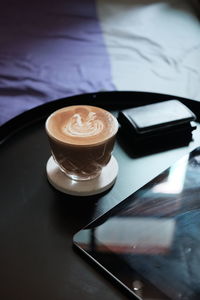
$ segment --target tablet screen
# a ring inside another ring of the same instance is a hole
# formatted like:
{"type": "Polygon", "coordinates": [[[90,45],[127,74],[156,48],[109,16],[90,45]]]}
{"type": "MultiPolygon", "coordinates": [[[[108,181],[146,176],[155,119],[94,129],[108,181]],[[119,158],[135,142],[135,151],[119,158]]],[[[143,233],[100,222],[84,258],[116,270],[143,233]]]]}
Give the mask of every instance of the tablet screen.
{"type": "Polygon", "coordinates": [[[77,233],[74,237],[74,244],[96,262],[131,293],[139,299],[150,300],[162,300],[167,299],[180,300],[191,300],[200,299],[200,147],[184,156],[173,165],[150,182],[102,216],[77,233]]]}

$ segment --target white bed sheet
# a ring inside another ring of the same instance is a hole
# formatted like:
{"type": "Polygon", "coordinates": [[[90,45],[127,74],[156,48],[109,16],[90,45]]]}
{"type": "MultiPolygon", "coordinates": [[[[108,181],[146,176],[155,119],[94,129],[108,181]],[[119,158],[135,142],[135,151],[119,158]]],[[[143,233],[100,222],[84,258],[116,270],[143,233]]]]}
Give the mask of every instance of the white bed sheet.
{"type": "Polygon", "coordinates": [[[110,58],[112,75],[113,82],[118,90],[150,91],[155,92],[175,95],[191,99],[200,100],[200,24],[199,20],[200,4],[194,1],[179,0],[167,1],[133,0],[98,0],[98,12],[100,19],[105,41],[110,58]]]}

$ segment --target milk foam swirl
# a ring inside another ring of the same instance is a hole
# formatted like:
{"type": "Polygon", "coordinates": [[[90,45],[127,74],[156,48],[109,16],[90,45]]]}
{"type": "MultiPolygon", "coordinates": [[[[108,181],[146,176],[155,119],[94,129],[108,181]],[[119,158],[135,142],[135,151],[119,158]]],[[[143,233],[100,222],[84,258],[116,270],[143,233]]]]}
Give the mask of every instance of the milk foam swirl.
{"type": "Polygon", "coordinates": [[[97,135],[101,133],[104,127],[104,123],[99,119],[97,119],[96,113],[91,111],[86,115],[88,116],[83,116],[82,114],[78,113],[76,113],[68,120],[63,129],[64,133],[71,136],[84,137],[89,137],[97,135]]]}
{"type": "Polygon", "coordinates": [[[70,144],[76,147],[91,145],[95,145],[100,144],[108,140],[113,137],[116,133],[118,129],[118,124],[116,118],[112,114],[105,110],[101,108],[93,106],[85,105],[75,105],[63,108],[56,111],[50,115],[46,122],[46,129],[50,137],[62,143],[70,144]]]}

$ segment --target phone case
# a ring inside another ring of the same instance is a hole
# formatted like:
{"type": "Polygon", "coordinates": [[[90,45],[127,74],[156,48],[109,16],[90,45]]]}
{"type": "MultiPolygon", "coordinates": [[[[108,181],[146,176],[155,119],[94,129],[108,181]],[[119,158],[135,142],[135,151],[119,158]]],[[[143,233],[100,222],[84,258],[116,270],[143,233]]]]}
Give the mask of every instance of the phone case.
{"type": "MultiPolygon", "coordinates": [[[[158,131],[173,131],[174,127],[182,128],[183,125],[189,125],[189,122],[196,119],[196,117],[193,112],[178,100],[171,100],[138,107],[124,110],[119,113],[118,118],[120,124],[125,128],[134,132],[138,134],[154,133],[158,131]]],[[[187,129],[187,126],[184,128],[187,129]]]]}
{"type": "Polygon", "coordinates": [[[177,100],[168,100],[170,101],[161,102],[124,110],[119,112],[118,119],[120,126],[119,135],[126,143],[133,154],[140,155],[161,151],[172,148],[185,146],[189,144],[192,139],[192,131],[197,128],[194,121],[196,117],[193,112],[188,109],[184,104],[177,100]]]}

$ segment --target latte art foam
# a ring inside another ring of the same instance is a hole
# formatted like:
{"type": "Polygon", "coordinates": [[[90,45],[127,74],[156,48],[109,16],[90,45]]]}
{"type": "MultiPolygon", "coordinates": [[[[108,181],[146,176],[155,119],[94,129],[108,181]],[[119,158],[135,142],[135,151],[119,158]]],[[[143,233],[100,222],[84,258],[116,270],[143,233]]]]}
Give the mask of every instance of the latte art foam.
{"type": "Polygon", "coordinates": [[[86,116],[86,118],[79,113],[74,114],[67,122],[63,129],[63,132],[68,135],[82,137],[89,137],[97,135],[101,133],[104,127],[104,124],[101,119],[100,121],[97,117],[96,113],[92,112],[88,112],[90,113],[86,116]]]}
{"type": "Polygon", "coordinates": [[[118,123],[116,119],[112,114],[105,110],[97,107],[84,105],[78,105],[76,106],[72,106],[66,107],[55,112],[49,117],[46,123],[46,128],[51,137],[61,142],[69,144],[78,146],[83,145],[93,145],[101,143],[107,140],[115,135],[118,129],[118,123]]]}

